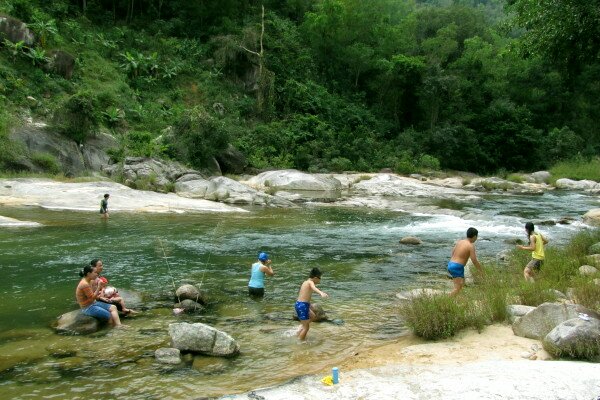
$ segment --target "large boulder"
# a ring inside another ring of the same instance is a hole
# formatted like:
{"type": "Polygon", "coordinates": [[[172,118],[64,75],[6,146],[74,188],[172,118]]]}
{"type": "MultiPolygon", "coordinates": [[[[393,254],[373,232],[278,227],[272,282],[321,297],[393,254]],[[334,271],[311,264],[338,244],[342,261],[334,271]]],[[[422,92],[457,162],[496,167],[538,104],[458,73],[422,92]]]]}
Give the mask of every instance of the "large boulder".
{"type": "Polygon", "coordinates": [[[186,167],[179,163],[171,161],[140,157],[127,157],[122,164],[114,164],[104,168],[102,170],[110,176],[115,176],[122,175],[127,186],[138,188],[144,188],[162,191],[169,191],[173,183],[180,177],[186,174],[192,173],[197,174],[197,172],[186,167]]]}
{"type": "Polygon", "coordinates": [[[65,334],[88,334],[93,333],[99,330],[101,326],[101,322],[97,319],[83,314],[81,310],[76,310],[64,314],[59,317],[56,322],[55,329],[58,333],[65,334]]]}
{"type": "Polygon", "coordinates": [[[564,356],[582,359],[592,359],[600,355],[600,320],[583,316],[583,318],[576,318],[570,319],[556,326],[552,331],[547,334],[543,340],[543,346],[546,351],[556,357],[564,357],[564,356]]]}
{"type": "Polygon", "coordinates": [[[54,131],[47,129],[44,124],[27,124],[15,128],[10,134],[10,139],[24,144],[30,155],[37,153],[44,153],[53,156],[60,165],[62,170],[66,174],[71,174],[76,175],[85,171],[85,164],[77,143],[54,131]]]}
{"type": "Polygon", "coordinates": [[[558,325],[563,322],[573,318],[577,318],[579,313],[585,313],[595,318],[600,318],[599,314],[580,305],[572,304],[545,303],[524,315],[513,323],[512,328],[515,335],[528,338],[541,340],[558,325]]]}
{"type": "Polygon", "coordinates": [[[66,79],[71,79],[75,66],[75,57],[68,53],[64,51],[60,50],[53,50],[48,53],[47,57],[48,61],[44,68],[49,71],[57,74],[61,76],[66,79]]]}
{"type": "Polygon", "coordinates": [[[251,178],[248,182],[249,185],[260,189],[266,189],[288,191],[304,191],[333,192],[341,191],[342,187],[341,183],[336,179],[330,176],[324,175],[315,175],[309,174],[295,170],[280,170],[278,171],[267,171],[251,178]]]}
{"type": "Polygon", "coordinates": [[[107,133],[99,132],[88,137],[80,148],[84,163],[86,169],[94,171],[102,171],[102,169],[110,165],[110,157],[107,152],[112,149],[117,149],[119,146],[118,140],[113,136],[107,133]]]}
{"type": "Polygon", "coordinates": [[[512,323],[516,322],[518,318],[522,317],[531,311],[533,311],[536,307],[522,305],[507,305],[506,308],[507,313],[512,323]]]}
{"type": "Polygon", "coordinates": [[[33,33],[24,22],[6,15],[0,15],[0,40],[5,39],[9,40],[10,42],[17,43],[21,41],[27,46],[34,46],[36,39],[33,33]]]}
{"type": "Polygon", "coordinates": [[[229,145],[224,151],[219,154],[216,158],[219,164],[222,173],[238,174],[242,174],[247,166],[248,162],[244,154],[231,145],[229,145]]]}
{"type": "Polygon", "coordinates": [[[595,226],[600,226],[600,208],[596,208],[596,209],[589,210],[583,217],[583,221],[587,224],[595,226]]]}
{"type": "Polygon", "coordinates": [[[565,178],[561,178],[556,181],[555,184],[556,187],[562,189],[570,189],[575,190],[590,191],[594,192],[600,188],[600,184],[594,181],[590,180],[573,180],[565,178]]]}
{"type": "Polygon", "coordinates": [[[530,175],[533,179],[535,183],[546,183],[550,180],[551,176],[550,172],[546,171],[539,171],[535,172],[530,174],[530,175]]]}
{"type": "Polygon", "coordinates": [[[169,325],[169,334],[171,338],[172,347],[185,351],[196,352],[213,356],[232,356],[238,354],[240,350],[239,344],[229,335],[208,325],[200,323],[188,324],[190,323],[175,323],[169,325]]]}

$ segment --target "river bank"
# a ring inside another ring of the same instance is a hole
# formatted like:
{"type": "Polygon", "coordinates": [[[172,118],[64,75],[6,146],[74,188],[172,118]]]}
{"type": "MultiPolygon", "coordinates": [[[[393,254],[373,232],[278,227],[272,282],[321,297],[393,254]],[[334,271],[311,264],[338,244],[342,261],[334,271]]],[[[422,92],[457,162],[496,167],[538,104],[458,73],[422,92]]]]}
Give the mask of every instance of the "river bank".
{"type": "Polygon", "coordinates": [[[427,343],[417,338],[410,336],[372,350],[364,354],[356,354],[340,364],[340,384],[326,387],[320,380],[331,371],[323,371],[322,375],[305,376],[278,387],[256,390],[247,394],[226,396],[221,399],[307,400],[312,399],[424,399],[438,398],[449,399],[531,399],[548,400],[579,399],[591,400],[600,396],[600,364],[571,361],[550,361],[551,357],[543,350],[540,341],[515,336],[509,325],[496,324],[485,327],[481,333],[471,330],[462,332],[451,339],[427,343]],[[524,355],[536,355],[536,360],[525,359],[524,355]]]}

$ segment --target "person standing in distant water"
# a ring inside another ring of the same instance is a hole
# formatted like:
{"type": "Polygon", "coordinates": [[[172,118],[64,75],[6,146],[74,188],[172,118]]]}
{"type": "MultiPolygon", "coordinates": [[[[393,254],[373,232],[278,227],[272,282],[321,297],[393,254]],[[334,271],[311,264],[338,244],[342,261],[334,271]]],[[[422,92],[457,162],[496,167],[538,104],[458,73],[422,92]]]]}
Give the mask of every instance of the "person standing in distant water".
{"type": "Polygon", "coordinates": [[[453,280],[454,287],[450,295],[455,296],[462,290],[465,281],[464,276],[464,268],[469,258],[483,275],[483,270],[477,258],[474,244],[478,237],[478,229],[471,227],[466,231],[466,238],[458,241],[455,246],[452,252],[451,259],[448,264],[447,268],[453,280]]]}
{"type": "Polygon", "coordinates": [[[300,340],[305,340],[305,339],[310,327],[310,322],[315,319],[315,314],[310,308],[310,303],[313,292],[317,292],[321,297],[325,298],[329,297],[328,294],[319,290],[316,285],[320,283],[322,274],[318,268],[312,268],[308,279],[302,283],[295,306],[296,313],[301,323],[300,328],[297,333],[300,340]]]}
{"type": "Polygon", "coordinates": [[[517,245],[516,248],[523,250],[532,250],[532,259],[526,266],[523,273],[526,281],[530,282],[534,282],[534,274],[541,269],[545,256],[544,246],[548,243],[548,239],[539,233],[535,232],[535,228],[533,222],[526,222],[525,227],[529,241],[529,246],[521,245],[517,245]]]}
{"type": "Polygon", "coordinates": [[[104,198],[101,200],[100,207],[100,213],[102,217],[106,219],[109,218],[108,207],[108,200],[110,196],[107,192],[107,194],[104,194],[104,198]]]}
{"type": "Polygon", "coordinates": [[[249,294],[252,297],[258,297],[260,298],[264,297],[264,281],[265,275],[271,276],[275,275],[273,269],[271,266],[271,261],[267,253],[261,252],[258,256],[258,261],[251,265],[251,276],[250,280],[248,284],[249,294]]]}

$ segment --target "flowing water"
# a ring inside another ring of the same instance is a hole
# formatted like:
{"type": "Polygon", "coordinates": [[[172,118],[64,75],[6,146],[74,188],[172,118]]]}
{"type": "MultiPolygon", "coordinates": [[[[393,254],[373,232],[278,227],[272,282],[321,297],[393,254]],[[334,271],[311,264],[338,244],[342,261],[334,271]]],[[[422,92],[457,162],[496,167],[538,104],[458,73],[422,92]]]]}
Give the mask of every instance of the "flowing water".
{"type": "Polygon", "coordinates": [[[445,266],[454,241],[462,237],[469,225],[479,228],[478,255],[484,262],[510,246],[504,240],[524,237],[524,222],[574,217],[573,223],[539,226],[557,245],[582,228],[581,215],[591,208],[598,207],[598,198],[575,193],[554,192],[538,196],[488,196],[476,204],[415,198],[416,207],[428,212],[408,212],[307,205],[299,209],[249,209],[251,213],[230,215],[210,214],[149,215],[113,213],[109,221],[101,221],[96,214],[34,209],[1,209],[0,215],[43,223],[40,228],[1,228],[0,238],[0,399],[52,398],[98,398],[181,399],[217,396],[277,384],[299,375],[323,372],[357,352],[361,353],[407,334],[397,314],[396,292],[417,287],[447,286],[445,266]],[[104,273],[115,286],[140,292],[147,298],[147,308],[140,315],[125,320],[130,330],[105,330],[89,336],[60,336],[49,327],[58,315],[77,308],[74,298],[78,270],[94,258],[104,259],[104,273]],[[164,366],[154,362],[154,349],[169,346],[168,324],[182,321],[207,323],[233,336],[241,346],[241,355],[229,359],[188,355],[183,366],[164,366]],[[325,271],[319,287],[330,295],[329,299],[312,298],[325,308],[332,322],[312,324],[307,343],[299,343],[293,334],[298,324],[291,319],[299,285],[315,265],[325,271]],[[172,297],[173,285],[184,282],[196,283],[209,293],[210,305],[201,315],[173,316],[168,299],[172,297]],[[267,279],[266,297],[258,302],[246,296],[250,267],[259,251],[269,252],[276,275],[267,279]],[[402,246],[397,240],[408,235],[420,237],[424,243],[419,246],[402,246]]]}

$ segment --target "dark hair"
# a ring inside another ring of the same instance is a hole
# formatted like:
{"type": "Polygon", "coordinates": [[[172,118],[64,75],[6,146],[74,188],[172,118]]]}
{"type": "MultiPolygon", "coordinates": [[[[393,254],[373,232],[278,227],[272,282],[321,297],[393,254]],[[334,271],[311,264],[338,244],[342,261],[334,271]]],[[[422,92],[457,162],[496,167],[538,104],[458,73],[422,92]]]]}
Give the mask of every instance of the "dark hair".
{"type": "Polygon", "coordinates": [[[89,265],[87,265],[83,267],[83,268],[79,273],[80,277],[84,277],[88,274],[94,271],[95,266],[89,265]]]}
{"type": "Polygon", "coordinates": [[[109,195],[107,192],[105,195],[104,193],[104,198],[108,198],[109,196],[109,195]]]}
{"type": "Polygon", "coordinates": [[[322,273],[319,269],[315,267],[316,268],[312,268],[312,270],[310,272],[310,278],[312,278],[316,277],[321,278],[322,274],[322,273]]]}
{"type": "Polygon", "coordinates": [[[477,236],[478,236],[478,231],[476,228],[472,227],[469,227],[466,233],[467,238],[473,238],[477,236]]]}
{"type": "Polygon", "coordinates": [[[529,237],[533,232],[535,228],[533,223],[532,222],[528,222],[525,225],[525,229],[526,229],[528,236],[528,240],[529,238],[529,237]]]}
{"type": "Polygon", "coordinates": [[[90,266],[95,267],[100,260],[101,262],[101,259],[93,259],[92,261],[91,259],[90,266]]]}

